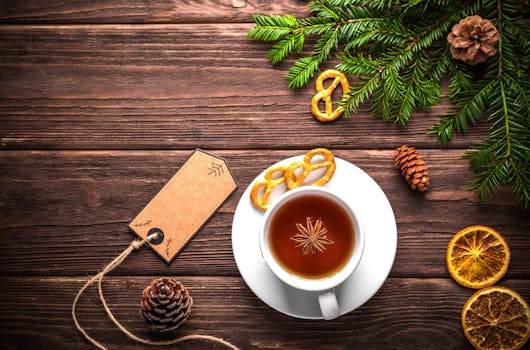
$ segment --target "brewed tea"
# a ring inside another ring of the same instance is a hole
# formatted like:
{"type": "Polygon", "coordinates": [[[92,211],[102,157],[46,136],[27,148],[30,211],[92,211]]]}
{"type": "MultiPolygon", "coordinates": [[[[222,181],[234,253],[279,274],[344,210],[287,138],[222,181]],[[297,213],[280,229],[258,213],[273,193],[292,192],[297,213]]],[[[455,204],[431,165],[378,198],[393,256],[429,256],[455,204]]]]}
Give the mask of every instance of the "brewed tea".
{"type": "Polygon", "coordinates": [[[354,226],[346,210],[333,200],[323,196],[312,194],[307,194],[293,198],[280,207],[271,219],[269,230],[269,243],[272,254],[281,266],[291,273],[306,278],[317,279],[332,275],[342,269],[350,258],[354,247],[354,226]]]}

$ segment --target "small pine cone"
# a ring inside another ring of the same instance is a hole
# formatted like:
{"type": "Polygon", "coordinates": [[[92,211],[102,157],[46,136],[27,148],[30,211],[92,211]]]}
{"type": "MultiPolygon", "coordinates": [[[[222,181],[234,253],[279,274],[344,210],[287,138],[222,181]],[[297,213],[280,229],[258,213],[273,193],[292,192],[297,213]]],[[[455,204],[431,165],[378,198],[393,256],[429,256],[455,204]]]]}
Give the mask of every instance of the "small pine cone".
{"type": "Polygon", "coordinates": [[[464,18],[458,24],[454,25],[450,33],[448,34],[447,39],[450,45],[450,50],[453,58],[459,59],[472,65],[486,61],[489,57],[494,55],[496,51],[494,47],[495,43],[499,40],[500,34],[490,20],[484,19],[477,15],[464,18]]]}
{"type": "Polygon", "coordinates": [[[159,330],[163,332],[173,330],[180,326],[187,319],[191,312],[193,301],[187,289],[179,282],[172,278],[165,277],[163,278],[155,279],[151,281],[150,285],[145,288],[142,293],[142,299],[140,304],[142,317],[144,318],[150,328],[159,330]]]}
{"type": "Polygon", "coordinates": [[[410,185],[412,189],[422,191],[427,191],[430,183],[430,178],[428,172],[428,168],[426,164],[414,147],[410,147],[406,145],[397,148],[394,153],[394,166],[399,167],[403,176],[405,177],[406,182],[410,185]]]}

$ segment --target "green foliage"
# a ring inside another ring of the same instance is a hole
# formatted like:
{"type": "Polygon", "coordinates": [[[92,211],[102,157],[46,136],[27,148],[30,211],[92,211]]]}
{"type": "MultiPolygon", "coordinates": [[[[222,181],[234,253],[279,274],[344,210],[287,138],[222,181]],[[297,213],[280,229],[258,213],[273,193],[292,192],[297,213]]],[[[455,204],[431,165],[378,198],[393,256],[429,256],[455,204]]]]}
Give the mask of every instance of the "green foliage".
{"type": "Polygon", "coordinates": [[[512,185],[514,202],[525,210],[530,202],[530,85],[528,77],[530,61],[530,36],[528,26],[521,19],[521,14],[529,10],[524,1],[479,0],[463,2],[456,0],[313,0],[307,4],[313,15],[300,20],[288,15],[254,15],[256,26],[249,31],[248,37],[274,43],[268,55],[274,65],[294,52],[301,53],[308,36],[316,37],[311,53],[295,61],[285,78],[290,88],[298,89],[308,84],[323,62],[335,57],[339,60],[336,69],[358,77],[340,103],[344,107],[346,116],[356,113],[360,104],[371,101],[371,114],[404,126],[419,108],[427,110],[440,102],[441,94],[441,80],[449,76],[448,97],[454,104],[428,131],[445,144],[449,142],[455,132],[464,133],[472,126],[482,120],[490,124],[490,134],[479,145],[464,153],[476,175],[469,188],[477,192],[483,202],[503,185],[512,185]],[[485,63],[486,72],[478,78],[470,65],[452,59],[446,38],[452,26],[464,18],[476,14],[491,20],[501,34],[496,54],[485,63]]]}

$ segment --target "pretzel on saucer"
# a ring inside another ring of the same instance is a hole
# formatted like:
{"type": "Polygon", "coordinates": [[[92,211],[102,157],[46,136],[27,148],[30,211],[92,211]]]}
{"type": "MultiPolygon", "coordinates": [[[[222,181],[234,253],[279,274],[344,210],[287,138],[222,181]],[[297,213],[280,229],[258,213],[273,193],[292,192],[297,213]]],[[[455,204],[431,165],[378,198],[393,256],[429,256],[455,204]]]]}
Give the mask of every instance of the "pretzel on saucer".
{"type": "Polygon", "coordinates": [[[301,186],[303,182],[311,172],[323,168],[327,168],[324,175],[309,185],[314,186],[321,186],[329,182],[335,171],[336,166],[333,154],[328,150],[324,148],[318,148],[308,151],[302,160],[293,162],[285,171],[285,179],[288,189],[292,189],[301,186]],[[312,162],[313,157],[318,155],[322,156],[323,160],[313,163],[312,162]],[[296,172],[297,169],[301,169],[301,173],[297,175],[296,172]]]}
{"type": "Polygon", "coordinates": [[[272,191],[278,186],[285,182],[285,172],[288,166],[286,165],[278,165],[280,166],[271,167],[265,172],[264,179],[257,181],[252,188],[250,194],[251,199],[253,203],[258,209],[265,210],[272,204],[268,203],[268,199],[272,191]],[[259,193],[261,188],[266,188],[260,198],[259,193]],[[274,175],[281,172],[281,176],[275,178],[274,175]]]}
{"type": "Polygon", "coordinates": [[[325,167],[327,168],[324,174],[309,185],[316,186],[321,186],[329,182],[335,171],[335,163],[333,154],[328,150],[324,148],[317,148],[307,152],[302,161],[295,161],[288,165],[283,165],[273,166],[267,169],[264,176],[264,179],[256,181],[251,190],[250,195],[251,200],[255,207],[264,211],[268,209],[271,205],[268,201],[270,195],[274,189],[285,182],[288,190],[301,186],[303,182],[311,172],[325,167]],[[312,164],[312,158],[319,155],[324,159],[312,164]],[[297,173],[298,168],[302,171],[297,173]],[[260,191],[263,187],[265,191],[260,191]],[[277,176],[278,173],[282,176],[277,176]]]}
{"type": "Polygon", "coordinates": [[[316,89],[317,93],[312,97],[311,104],[311,113],[321,122],[326,122],[334,120],[340,117],[344,111],[343,107],[340,106],[334,110],[331,99],[333,92],[341,83],[343,95],[349,92],[349,84],[345,75],[337,70],[329,69],[322,72],[316,79],[316,89]],[[327,79],[334,79],[330,86],[325,89],[323,88],[323,81],[327,79]],[[320,111],[319,107],[319,103],[322,99],[325,103],[325,112],[320,111]]]}

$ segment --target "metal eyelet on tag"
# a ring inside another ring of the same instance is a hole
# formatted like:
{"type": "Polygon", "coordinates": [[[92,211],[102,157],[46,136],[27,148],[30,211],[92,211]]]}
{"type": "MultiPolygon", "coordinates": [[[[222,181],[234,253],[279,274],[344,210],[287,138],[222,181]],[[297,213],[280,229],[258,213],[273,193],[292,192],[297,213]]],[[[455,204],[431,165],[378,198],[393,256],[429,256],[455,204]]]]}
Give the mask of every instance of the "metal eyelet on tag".
{"type": "Polygon", "coordinates": [[[153,234],[157,234],[157,237],[154,238],[149,241],[151,244],[156,245],[157,245],[163,242],[164,238],[164,234],[162,230],[159,228],[151,228],[148,232],[147,236],[149,236],[153,234]]]}

